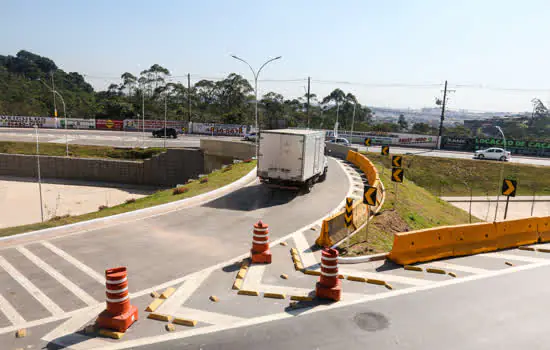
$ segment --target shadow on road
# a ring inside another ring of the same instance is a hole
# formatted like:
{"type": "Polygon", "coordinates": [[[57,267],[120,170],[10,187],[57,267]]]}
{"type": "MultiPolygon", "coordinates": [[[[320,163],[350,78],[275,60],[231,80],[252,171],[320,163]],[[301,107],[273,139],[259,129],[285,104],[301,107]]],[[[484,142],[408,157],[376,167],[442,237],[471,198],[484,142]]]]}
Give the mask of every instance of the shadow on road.
{"type": "Polygon", "coordinates": [[[228,195],[208,203],[203,206],[218,209],[225,209],[241,211],[248,211],[272,207],[287,204],[296,198],[298,194],[296,191],[287,191],[271,190],[262,185],[252,185],[240,189],[228,195]]]}

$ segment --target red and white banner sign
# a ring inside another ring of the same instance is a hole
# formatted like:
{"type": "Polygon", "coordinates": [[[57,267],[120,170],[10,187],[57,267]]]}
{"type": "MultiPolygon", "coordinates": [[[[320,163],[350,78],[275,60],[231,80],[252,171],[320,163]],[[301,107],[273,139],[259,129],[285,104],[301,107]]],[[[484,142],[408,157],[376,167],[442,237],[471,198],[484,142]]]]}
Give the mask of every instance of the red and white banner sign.
{"type": "Polygon", "coordinates": [[[96,119],[96,129],[111,130],[122,130],[124,125],[123,121],[122,120],[102,119],[96,119]]]}

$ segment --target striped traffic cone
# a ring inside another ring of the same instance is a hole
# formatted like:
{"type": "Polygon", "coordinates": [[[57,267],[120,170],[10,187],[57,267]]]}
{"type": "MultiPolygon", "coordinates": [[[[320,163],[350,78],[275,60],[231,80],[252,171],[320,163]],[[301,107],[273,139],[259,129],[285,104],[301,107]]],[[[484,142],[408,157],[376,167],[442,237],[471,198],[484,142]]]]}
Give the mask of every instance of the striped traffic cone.
{"type": "Polygon", "coordinates": [[[263,223],[260,219],[260,221],[254,225],[253,237],[252,242],[251,257],[252,263],[257,263],[270,264],[272,260],[272,256],[271,252],[269,248],[268,225],[263,223]]]}
{"type": "Polygon", "coordinates": [[[338,276],[338,250],[330,248],[326,248],[322,250],[321,263],[321,273],[320,280],[316,285],[316,297],[323,299],[328,299],[336,301],[341,300],[341,292],[342,294],[341,282],[338,276]]]}

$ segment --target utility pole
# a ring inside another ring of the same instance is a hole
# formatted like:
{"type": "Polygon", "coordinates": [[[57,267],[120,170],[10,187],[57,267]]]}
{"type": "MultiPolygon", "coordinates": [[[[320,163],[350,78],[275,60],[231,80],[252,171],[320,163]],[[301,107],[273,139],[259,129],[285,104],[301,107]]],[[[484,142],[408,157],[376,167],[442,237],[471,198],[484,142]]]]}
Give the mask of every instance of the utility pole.
{"type": "MultiPolygon", "coordinates": [[[[51,78],[52,90],[53,97],[54,111],[54,117],[57,118],[58,116],[56,105],[56,101],[55,88],[54,78],[53,71],[51,71],[50,74],[51,78]]],[[[56,122],[56,126],[57,128],[57,124],[56,122]]]]}
{"type": "Polygon", "coordinates": [[[190,73],[187,74],[188,90],[187,96],[188,104],[188,123],[192,122],[191,121],[191,102],[190,97],[191,99],[190,93],[191,95],[190,84],[190,73]]]}
{"type": "Polygon", "coordinates": [[[444,118],[446,102],[447,90],[447,79],[445,82],[444,89],[444,93],[443,97],[441,114],[439,132],[437,144],[437,149],[440,149],[441,147],[441,139],[442,135],[444,118]]]}
{"type": "Polygon", "coordinates": [[[306,108],[307,118],[307,127],[309,130],[310,126],[310,77],[308,77],[308,81],[307,96],[307,104],[306,108]]]}

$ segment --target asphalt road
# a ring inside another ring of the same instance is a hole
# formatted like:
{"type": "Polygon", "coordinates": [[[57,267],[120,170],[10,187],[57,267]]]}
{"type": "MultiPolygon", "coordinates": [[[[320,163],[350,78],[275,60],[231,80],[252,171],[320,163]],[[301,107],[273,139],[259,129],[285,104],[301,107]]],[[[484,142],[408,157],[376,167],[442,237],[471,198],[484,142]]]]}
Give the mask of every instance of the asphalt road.
{"type": "MultiPolygon", "coordinates": [[[[164,147],[164,138],[154,138],[150,132],[143,133],[139,132],[112,131],[106,130],[75,130],[69,129],[67,132],[67,139],[69,144],[126,147],[158,147],[164,147]]],[[[36,142],[35,129],[24,128],[0,128],[0,141],[36,142]]],[[[181,135],[176,139],[166,138],[166,147],[200,147],[200,138],[209,138],[212,136],[202,135],[181,135]]],[[[61,129],[39,129],[39,136],[40,142],[60,143],[65,144],[65,130],[61,129]]],[[[240,140],[240,137],[223,137],[234,140],[240,140]]]]}
{"type": "MultiPolygon", "coordinates": [[[[413,148],[395,147],[391,146],[389,151],[393,154],[413,154],[422,156],[450,158],[467,159],[473,159],[473,152],[466,152],[448,151],[427,149],[413,148]]],[[[550,166],[550,158],[523,157],[515,156],[513,155],[510,162],[512,163],[529,164],[533,165],[550,166]]],[[[380,153],[380,146],[375,146],[371,147],[368,147],[368,151],[371,152],[380,153]]],[[[354,145],[358,147],[362,151],[367,151],[367,147],[354,145]]]]}
{"type": "Polygon", "coordinates": [[[477,349],[484,350],[489,348],[505,350],[528,349],[548,349],[546,320],[550,301],[547,297],[550,292],[550,283],[546,277],[550,272],[550,266],[544,266],[478,280],[462,281],[439,288],[428,288],[418,291],[370,301],[310,314],[209,334],[144,346],[137,349],[199,349],[203,350],[286,349],[442,349],[450,350],[477,349]]]}

